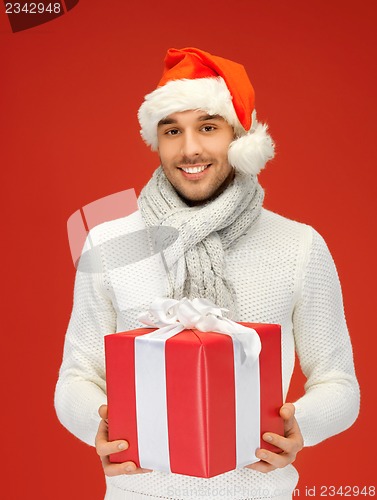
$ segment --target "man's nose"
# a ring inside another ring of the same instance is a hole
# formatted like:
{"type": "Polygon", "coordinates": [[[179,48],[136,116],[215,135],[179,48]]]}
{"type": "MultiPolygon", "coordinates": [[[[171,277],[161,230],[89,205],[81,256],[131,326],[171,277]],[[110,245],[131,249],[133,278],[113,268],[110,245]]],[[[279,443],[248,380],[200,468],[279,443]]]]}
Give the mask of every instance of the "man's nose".
{"type": "Polygon", "coordinates": [[[198,134],[194,132],[190,131],[186,131],[183,135],[182,148],[181,152],[183,156],[190,158],[200,155],[202,152],[202,146],[200,138],[198,134]]]}

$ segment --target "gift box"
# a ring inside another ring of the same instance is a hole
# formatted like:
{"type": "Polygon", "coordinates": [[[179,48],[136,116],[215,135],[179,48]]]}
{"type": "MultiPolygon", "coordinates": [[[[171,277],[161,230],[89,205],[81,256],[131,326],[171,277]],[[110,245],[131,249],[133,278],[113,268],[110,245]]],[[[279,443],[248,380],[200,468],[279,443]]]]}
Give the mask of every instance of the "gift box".
{"type": "MultiPolygon", "coordinates": [[[[256,462],[255,450],[261,446],[276,452],[282,451],[261,440],[261,435],[268,430],[283,435],[283,423],[278,411],[282,405],[281,344],[280,324],[235,323],[221,317],[220,308],[208,307],[209,301],[204,301],[205,314],[192,314],[192,303],[188,305],[190,320],[178,321],[176,315],[170,315],[167,322],[155,321],[159,329],[144,328],[105,336],[106,371],[108,402],[108,420],[109,440],[124,439],[129,442],[129,449],[109,456],[112,462],[134,461],[138,467],[208,478],[256,462]]],[[[194,311],[201,309],[196,302],[194,311]]]]}

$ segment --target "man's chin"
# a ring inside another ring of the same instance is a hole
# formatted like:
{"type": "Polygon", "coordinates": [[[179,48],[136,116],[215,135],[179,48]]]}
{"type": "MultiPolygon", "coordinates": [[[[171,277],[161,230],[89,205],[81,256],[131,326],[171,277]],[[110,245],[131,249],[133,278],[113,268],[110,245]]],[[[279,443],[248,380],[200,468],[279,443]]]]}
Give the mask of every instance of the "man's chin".
{"type": "Polygon", "coordinates": [[[202,195],[195,193],[195,195],[188,195],[185,193],[181,192],[176,189],[177,192],[181,199],[189,206],[196,206],[203,205],[214,200],[225,190],[229,183],[225,184],[227,185],[222,185],[217,189],[207,193],[203,193],[202,195]]]}
{"type": "Polygon", "coordinates": [[[234,170],[232,169],[228,176],[217,186],[212,184],[208,178],[206,183],[204,179],[196,184],[196,186],[187,186],[189,184],[180,182],[176,179],[168,179],[180,198],[189,206],[203,205],[212,201],[225,191],[232,182],[234,178],[234,170]]]}
{"type": "Polygon", "coordinates": [[[177,192],[178,194],[183,201],[189,206],[196,206],[205,204],[205,203],[211,199],[212,198],[208,196],[198,197],[199,196],[193,197],[189,197],[185,195],[185,194],[178,191],[177,192]]]}

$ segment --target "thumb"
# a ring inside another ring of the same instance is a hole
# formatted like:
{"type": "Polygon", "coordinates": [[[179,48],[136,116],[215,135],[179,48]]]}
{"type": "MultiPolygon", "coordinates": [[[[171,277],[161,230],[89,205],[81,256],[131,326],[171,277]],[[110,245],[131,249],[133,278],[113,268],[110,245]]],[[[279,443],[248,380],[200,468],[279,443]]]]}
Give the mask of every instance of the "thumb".
{"type": "Polygon", "coordinates": [[[291,403],[286,403],[281,407],[280,411],[280,415],[283,419],[284,421],[288,421],[294,417],[295,413],[295,408],[293,404],[291,403]]]}
{"type": "Polygon", "coordinates": [[[103,420],[106,420],[108,417],[108,406],[106,405],[101,405],[98,410],[98,412],[100,416],[103,420]]]}

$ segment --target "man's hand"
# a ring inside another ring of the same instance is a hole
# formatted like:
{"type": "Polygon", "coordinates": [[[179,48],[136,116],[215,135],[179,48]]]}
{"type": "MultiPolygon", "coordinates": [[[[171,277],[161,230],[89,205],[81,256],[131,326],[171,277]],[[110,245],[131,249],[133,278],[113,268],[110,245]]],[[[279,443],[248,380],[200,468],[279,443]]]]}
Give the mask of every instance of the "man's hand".
{"type": "Polygon", "coordinates": [[[277,468],[282,468],[294,461],[298,452],[302,450],[303,446],[303,438],[297,422],[294,416],[295,408],[293,404],[289,403],[285,403],[280,410],[280,414],[284,421],[284,437],[274,433],[266,433],[262,436],[265,441],[279,447],[283,453],[276,453],[263,449],[257,449],[256,456],[261,460],[245,467],[258,471],[267,473],[277,468]]]}
{"type": "Polygon", "coordinates": [[[150,469],[137,468],[136,464],[130,461],[122,463],[111,463],[109,459],[109,455],[127,449],[129,445],[127,441],[123,440],[118,440],[110,442],[108,440],[108,424],[107,419],[108,413],[108,409],[107,405],[102,405],[98,411],[101,419],[95,441],[96,450],[101,459],[105,475],[108,476],[113,476],[125,474],[136,474],[152,472],[150,469]]]}

